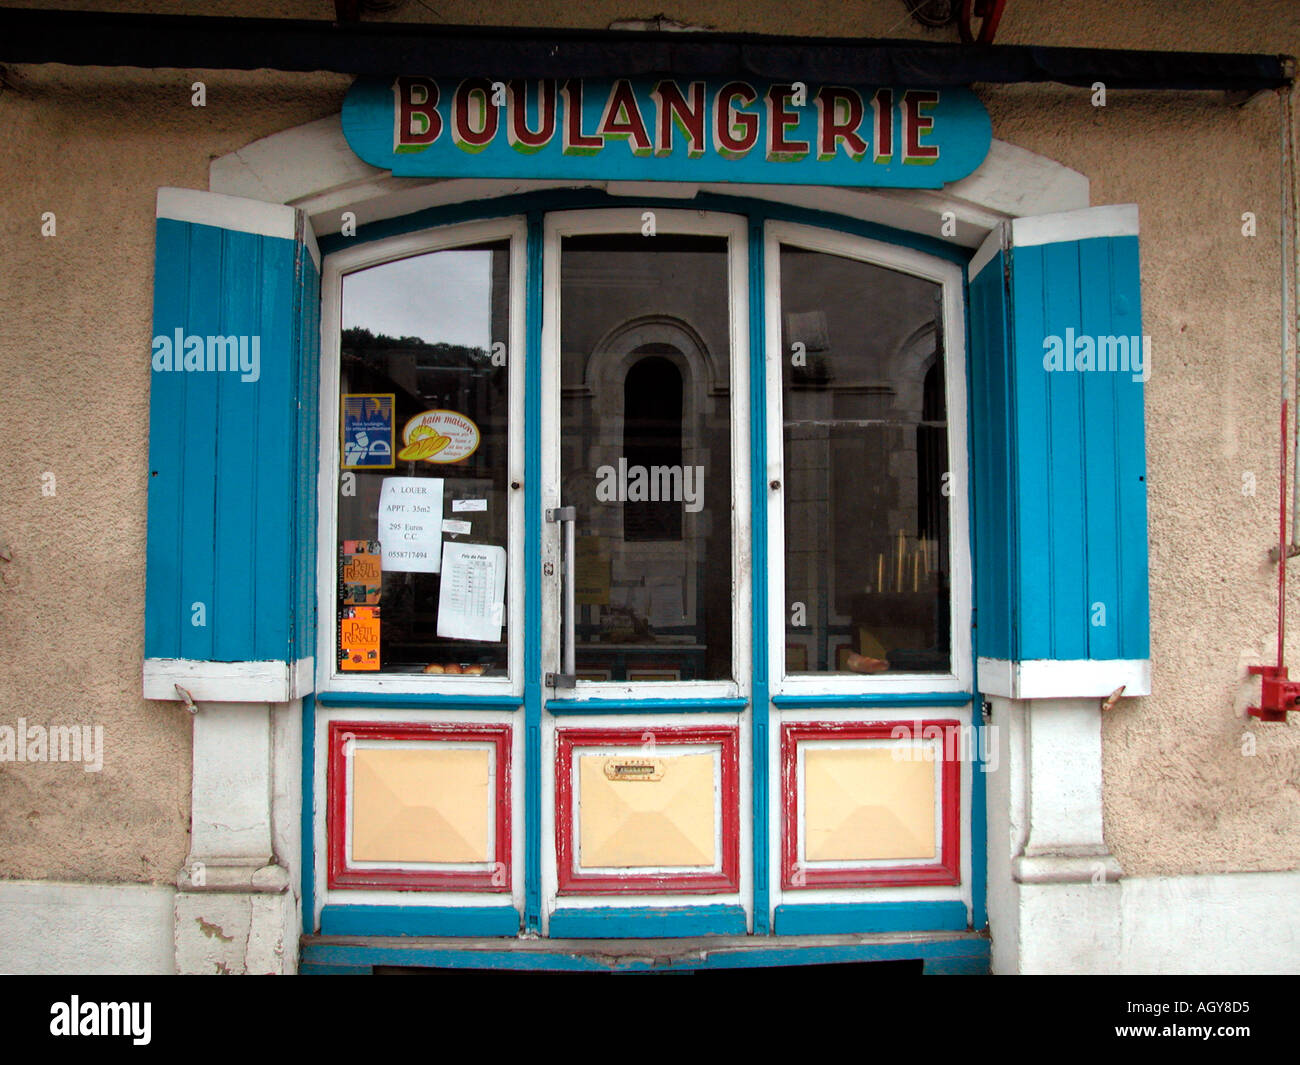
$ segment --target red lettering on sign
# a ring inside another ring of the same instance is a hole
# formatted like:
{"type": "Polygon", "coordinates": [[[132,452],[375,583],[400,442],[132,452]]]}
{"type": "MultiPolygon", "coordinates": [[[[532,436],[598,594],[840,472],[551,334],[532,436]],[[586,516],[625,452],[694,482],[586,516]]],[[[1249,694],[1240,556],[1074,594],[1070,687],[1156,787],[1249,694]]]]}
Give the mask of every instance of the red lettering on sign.
{"type": "Polygon", "coordinates": [[[714,130],[715,146],[720,155],[735,157],[746,155],[757,143],[759,128],[758,115],[737,110],[733,101],[740,100],[745,104],[752,104],[757,98],[757,93],[752,87],[742,82],[729,82],[719,92],[716,104],[714,130]]]}
{"type": "Polygon", "coordinates": [[[394,151],[400,151],[405,148],[426,146],[434,143],[441,133],[442,121],[436,110],[439,95],[436,83],[432,79],[417,77],[398,77],[394,83],[393,88],[396,104],[395,110],[394,151]]]}

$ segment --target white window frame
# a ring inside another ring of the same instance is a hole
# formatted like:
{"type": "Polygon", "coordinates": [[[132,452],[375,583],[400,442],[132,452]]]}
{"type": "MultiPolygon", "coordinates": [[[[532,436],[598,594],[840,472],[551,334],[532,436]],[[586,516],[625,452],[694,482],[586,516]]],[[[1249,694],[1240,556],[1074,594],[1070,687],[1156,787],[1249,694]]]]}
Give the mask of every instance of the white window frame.
{"type": "Polygon", "coordinates": [[[971,613],[972,591],[970,543],[966,379],[966,339],[963,274],[960,266],[915,250],[835,230],[772,220],[764,225],[767,429],[767,481],[780,487],[768,490],[769,660],[771,664],[770,689],[773,695],[814,696],[912,692],[970,692],[972,683],[971,613]],[[834,255],[905,273],[940,285],[943,295],[945,381],[949,462],[954,475],[952,495],[948,496],[951,560],[949,673],[894,673],[858,676],[828,672],[787,677],[785,666],[786,623],[783,372],[780,246],[784,244],[834,255]]]}
{"type": "Polygon", "coordinates": [[[524,651],[524,491],[510,491],[507,555],[508,654],[509,677],[463,676],[342,672],[337,669],[337,523],[339,482],[340,356],[343,277],[362,269],[426,253],[503,240],[510,240],[510,327],[507,359],[509,436],[507,480],[524,485],[524,377],[526,322],[527,225],[523,217],[510,217],[440,226],[336,252],[324,258],[322,274],[320,409],[320,447],[318,461],[317,629],[317,690],[323,692],[442,694],[462,696],[522,696],[524,651]]]}

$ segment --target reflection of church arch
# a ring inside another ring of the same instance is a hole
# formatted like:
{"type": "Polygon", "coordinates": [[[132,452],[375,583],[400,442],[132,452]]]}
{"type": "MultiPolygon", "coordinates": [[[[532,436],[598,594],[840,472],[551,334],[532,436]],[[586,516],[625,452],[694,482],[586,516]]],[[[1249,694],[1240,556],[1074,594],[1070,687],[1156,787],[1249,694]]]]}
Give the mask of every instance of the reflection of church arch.
{"type": "MultiPolygon", "coordinates": [[[[918,515],[923,526],[927,521],[926,515],[938,505],[932,502],[927,508],[926,500],[939,492],[938,479],[946,468],[946,456],[940,456],[921,441],[931,435],[918,424],[924,420],[937,420],[926,412],[934,409],[936,379],[939,390],[943,388],[941,327],[937,318],[926,322],[914,330],[899,346],[888,362],[890,379],[895,389],[889,417],[918,426],[914,437],[911,432],[890,458],[890,472],[899,488],[896,510],[890,517],[891,527],[899,527],[907,515],[918,515]],[[937,378],[931,375],[938,366],[937,378]]],[[[922,528],[910,529],[908,535],[921,536],[922,528]]],[[[939,411],[944,409],[940,390],[939,411]]]]}
{"type": "MultiPolygon", "coordinates": [[[[590,466],[617,465],[619,457],[625,457],[626,381],[633,367],[648,357],[661,358],[675,366],[681,375],[681,464],[710,468],[705,426],[719,412],[718,403],[722,403],[721,413],[725,416],[728,393],[726,372],[719,374],[717,365],[699,333],[686,321],[670,316],[653,315],[635,318],[612,329],[597,342],[584,367],[581,393],[592,405],[590,423],[599,433],[589,452],[590,466]]],[[[684,513],[683,520],[688,523],[701,515],[684,513]]],[[[683,534],[690,536],[693,532],[688,524],[683,534]]]]}
{"type": "MultiPolygon", "coordinates": [[[[618,468],[619,460],[648,466],[657,449],[661,451],[655,464],[704,467],[706,480],[716,472],[729,485],[728,471],[716,471],[710,466],[709,424],[730,424],[726,365],[721,372],[699,332],[685,320],[667,315],[647,315],[624,321],[598,340],[582,366],[581,386],[565,389],[564,404],[577,404],[571,415],[585,430],[572,438],[582,454],[564,465],[577,476],[562,488],[566,497],[595,503],[594,490],[601,467],[618,468]],[[648,405],[628,398],[640,381],[659,389],[673,387],[676,402],[668,404],[670,416],[659,423],[661,440],[648,439],[642,430],[652,421],[648,405]]],[[[705,569],[702,553],[711,522],[708,508],[692,513],[678,500],[666,508],[625,502],[620,506],[589,506],[585,512],[593,516],[588,532],[600,538],[611,559],[613,583],[638,582],[642,574],[681,582],[682,624],[688,631],[696,624],[705,569]]],[[[724,452],[718,461],[728,464],[730,455],[724,452]]]]}
{"type": "Polygon", "coordinates": [[[924,385],[927,372],[941,355],[942,340],[938,320],[931,320],[916,328],[900,345],[888,362],[888,376],[895,390],[892,406],[893,416],[912,421],[921,419],[924,402],[924,385]]]}
{"type": "MultiPolygon", "coordinates": [[[[679,366],[666,356],[677,350],[666,344],[644,345],[633,353],[642,356],[630,365],[623,384],[625,417],[623,426],[624,454],[629,468],[682,468],[683,380],[679,366]]],[[[679,541],[682,536],[682,508],[671,499],[626,502],[624,509],[624,541],[679,541]]]]}

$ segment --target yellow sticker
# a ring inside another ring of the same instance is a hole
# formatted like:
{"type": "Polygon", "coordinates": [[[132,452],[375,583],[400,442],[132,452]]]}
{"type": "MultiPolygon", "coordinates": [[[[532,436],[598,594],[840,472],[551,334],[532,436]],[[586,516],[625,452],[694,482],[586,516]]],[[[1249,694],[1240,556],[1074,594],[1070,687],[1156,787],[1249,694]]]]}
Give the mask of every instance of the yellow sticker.
{"type": "Polygon", "coordinates": [[[479,446],[481,435],[476,423],[464,415],[450,410],[436,409],[421,413],[407,422],[402,433],[403,447],[397,454],[398,461],[422,461],[439,464],[448,464],[461,461],[473,454],[479,446]]]}

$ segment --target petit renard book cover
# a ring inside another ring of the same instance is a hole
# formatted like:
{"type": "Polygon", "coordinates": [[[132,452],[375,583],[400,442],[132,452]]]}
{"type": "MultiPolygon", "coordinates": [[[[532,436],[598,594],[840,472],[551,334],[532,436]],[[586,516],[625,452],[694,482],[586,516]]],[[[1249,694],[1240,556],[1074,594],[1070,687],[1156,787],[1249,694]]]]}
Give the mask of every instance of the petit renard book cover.
{"type": "Polygon", "coordinates": [[[382,588],[382,559],[380,542],[376,540],[343,540],[340,547],[339,566],[339,584],[342,606],[379,606],[382,588]]]}
{"type": "Polygon", "coordinates": [[[341,541],[339,558],[339,582],[340,604],[338,630],[338,654],[340,671],[378,671],[380,667],[380,637],[381,621],[379,604],[382,590],[382,558],[380,541],[360,539],[341,541]]]}
{"type": "Polygon", "coordinates": [[[345,671],[378,671],[380,667],[380,607],[344,606],[340,610],[338,641],[340,670],[345,671]]]}

